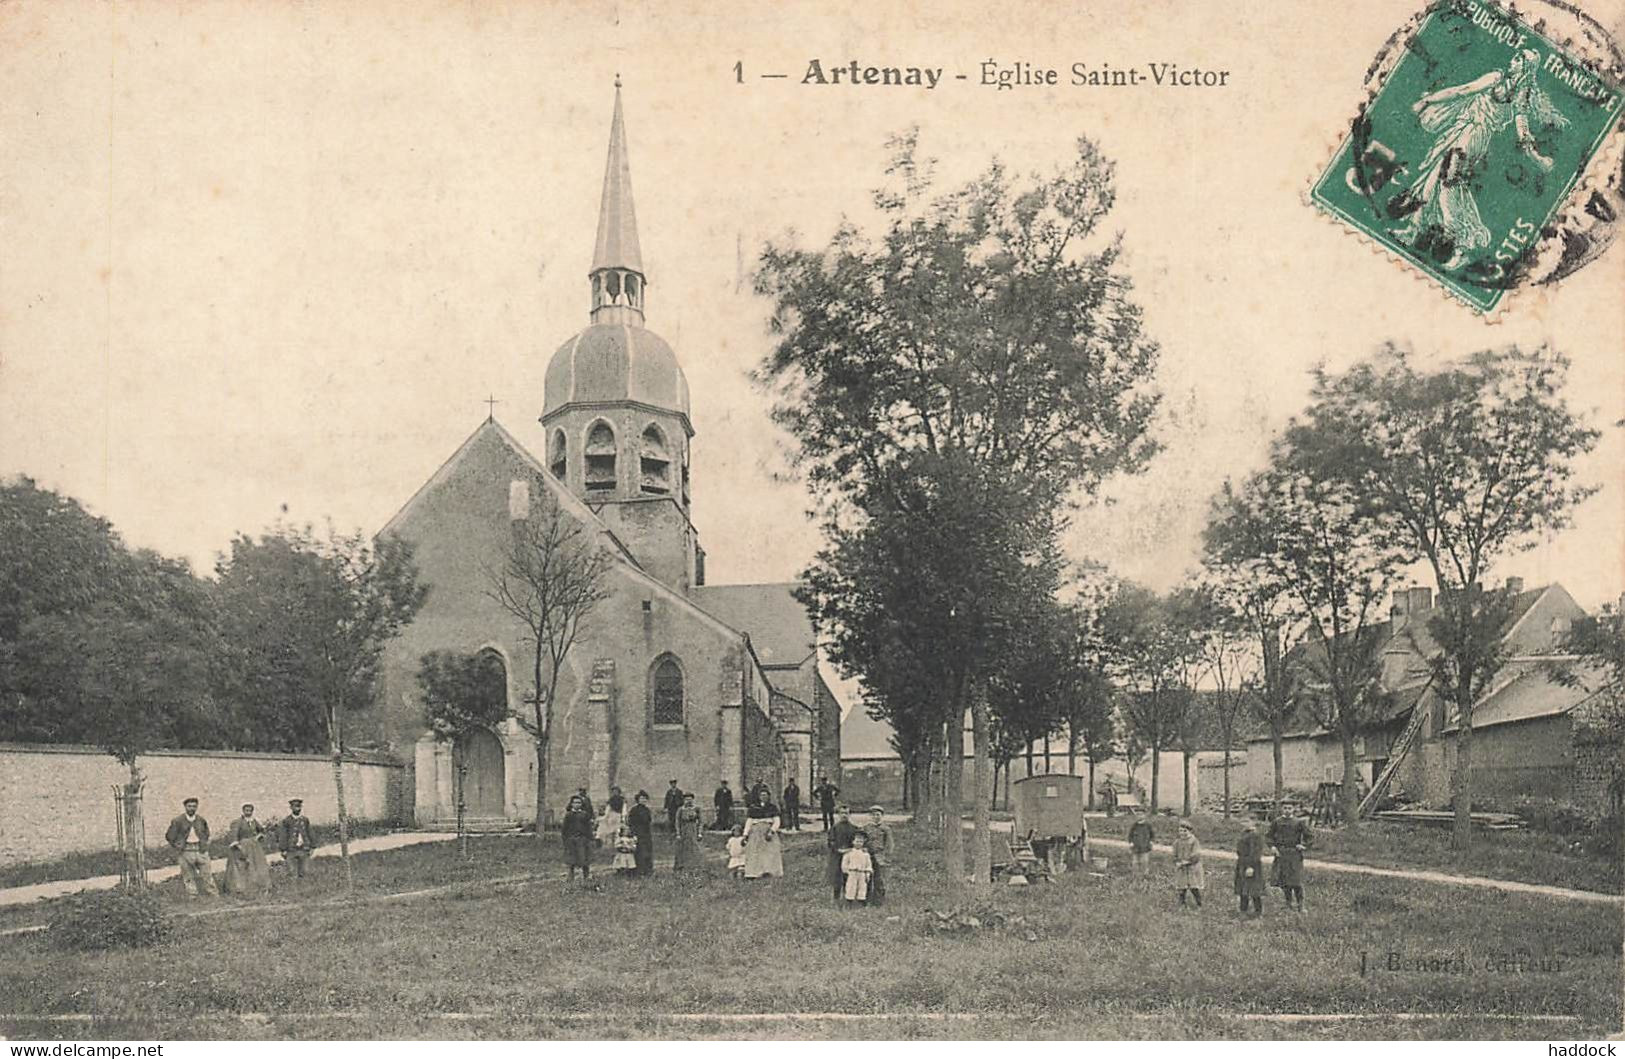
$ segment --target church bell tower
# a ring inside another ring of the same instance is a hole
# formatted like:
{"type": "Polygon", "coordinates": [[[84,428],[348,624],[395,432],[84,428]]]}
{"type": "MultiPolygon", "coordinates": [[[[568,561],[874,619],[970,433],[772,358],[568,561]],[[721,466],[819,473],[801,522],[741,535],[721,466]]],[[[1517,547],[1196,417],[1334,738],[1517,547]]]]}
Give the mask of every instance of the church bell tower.
{"type": "Polygon", "coordinates": [[[700,581],[703,562],[689,514],[690,405],[688,384],[672,347],[645,326],[647,279],[638,236],[620,86],[618,76],[594,250],[588,274],[590,296],[589,325],[557,349],[546,370],[541,421],[546,431],[548,469],[607,522],[648,572],[683,592],[700,581]]]}

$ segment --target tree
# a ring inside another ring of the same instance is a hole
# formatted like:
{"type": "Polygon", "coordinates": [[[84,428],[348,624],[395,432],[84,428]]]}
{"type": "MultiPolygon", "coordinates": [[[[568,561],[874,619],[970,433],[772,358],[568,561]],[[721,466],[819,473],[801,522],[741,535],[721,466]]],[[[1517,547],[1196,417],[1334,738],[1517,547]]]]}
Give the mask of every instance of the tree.
{"type": "Polygon", "coordinates": [[[1608,789],[1616,833],[1625,797],[1625,614],[1618,605],[1605,604],[1597,615],[1577,619],[1559,641],[1558,651],[1573,658],[1546,663],[1545,670],[1553,679],[1567,686],[1595,688],[1592,697],[1573,713],[1574,739],[1612,750],[1608,789]]]}
{"type": "Polygon", "coordinates": [[[1143,752],[1150,756],[1152,772],[1149,808],[1154,812],[1159,808],[1160,752],[1176,744],[1192,700],[1191,676],[1196,656],[1196,610],[1190,593],[1184,589],[1164,598],[1141,586],[1125,584],[1102,611],[1101,632],[1109,656],[1113,681],[1123,690],[1120,703],[1123,716],[1143,752]]]}
{"type": "Polygon", "coordinates": [[[1222,745],[1223,759],[1223,818],[1230,818],[1232,797],[1231,779],[1232,753],[1240,721],[1253,695],[1250,687],[1258,676],[1261,644],[1250,625],[1248,609],[1259,590],[1256,582],[1243,582],[1232,576],[1236,571],[1221,566],[1216,570],[1210,567],[1204,593],[1206,603],[1204,627],[1200,642],[1200,657],[1207,679],[1212,685],[1208,715],[1212,733],[1217,735],[1222,745]]]}
{"type": "MultiPolygon", "coordinates": [[[[1242,494],[1229,479],[1211,503],[1204,533],[1204,561],[1215,587],[1216,599],[1223,603],[1251,643],[1250,651],[1257,666],[1237,690],[1236,700],[1246,701],[1254,716],[1266,726],[1271,738],[1273,766],[1273,800],[1278,815],[1283,799],[1283,744],[1286,727],[1297,717],[1300,705],[1299,671],[1289,651],[1302,624],[1292,607],[1293,598],[1284,569],[1266,552],[1271,527],[1260,520],[1270,513],[1257,496],[1242,494]]],[[[1248,486],[1257,490],[1262,484],[1253,480],[1248,486]]]]}
{"type": "MultiPolygon", "coordinates": [[[[930,584],[921,595],[942,607],[907,605],[897,586],[874,594],[892,601],[868,617],[931,628],[947,638],[928,648],[918,628],[887,638],[927,657],[945,655],[950,662],[930,726],[945,732],[947,800],[955,815],[961,802],[962,717],[971,714],[978,772],[984,771],[990,747],[989,689],[1007,619],[1032,598],[1026,578],[983,577],[982,558],[999,559],[993,569],[1045,570],[1067,499],[1093,490],[1107,474],[1137,470],[1155,449],[1146,429],[1157,398],[1148,386],[1157,348],[1143,337],[1116,241],[1094,237],[1115,202],[1111,164],[1085,139],[1066,168],[1047,179],[1016,180],[997,162],[962,188],[936,195],[929,162],[918,160],[913,135],[896,140],[889,175],[897,183],[873,196],[885,230],[873,240],[848,223],[822,251],[769,245],[762,256],[755,289],[773,301],[776,344],[756,376],[774,396],[774,417],[795,440],[792,456],[814,492],[831,546],[814,567],[885,547],[853,536],[890,533],[932,545],[930,555],[903,554],[930,584]],[[928,519],[936,519],[958,556],[930,540],[928,519]]],[[[955,882],[964,877],[962,840],[956,818],[944,828],[944,864],[955,882]]],[[[980,797],[975,827],[976,879],[985,886],[989,820],[980,797]]],[[[812,607],[816,616],[829,610],[824,594],[812,607]]],[[[844,570],[828,580],[853,582],[844,570]]]]}
{"type": "Polygon", "coordinates": [[[493,729],[509,716],[505,669],[499,657],[490,652],[465,653],[436,651],[421,656],[417,680],[421,692],[426,723],[438,739],[451,741],[458,784],[458,828],[461,853],[467,856],[467,838],[464,814],[463,784],[465,779],[464,749],[466,741],[474,732],[493,729]]]}
{"type": "Polygon", "coordinates": [[[1380,641],[1374,629],[1384,618],[1379,604],[1400,559],[1374,522],[1368,507],[1348,482],[1314,477],[1288,442],[1279,441],[1273,449],[1270,466],[1227,495],[1229,515],[1209,539],[1229,561],[1252,563],[1265,572],[1269,584],[1280,586],[1294,613],[1308,629],[1309,638],[1282,664],[1298,664],[1305,672],[1309,703],[1318,720],[1339,735],[1343,753],[1341,818],[1353,824],[1357,799],[1355,739],[1362,726],[1378,718],[1382,702],[1380,691],[1380,641]]]}
{"type": "Polygon", "coordinates": [[[290,726],[304,730],[317,721],[331,759],[346,889],[354,889],[353,868],[349,854],[349,823],[343,776],[346,724],[352,714],[367,709],[374,702],[380,659],[385,646],[414,618],[429,589],[419,584],[410,544],[390,536],[371,541],[359,534],[340,534],[330,528],[321,538],[310,529],[278,525],[256,540],[240,535],[216,566],[224,625],[236,640],[236,660],[249,686],[282,686],[277,704],[300,715],[290,726]]]}
{"type": "Polygon", "coordinates": [[[545,484],[537,481],[533,490],[537,496],[526,518],[514,520],[500,564],[485,571],[485,594],[520,622],[531,649],[531,714],[518,718],[536,744],[536,831],[540,838],[546,825],[548,762],[556,698],[562,669],[590,613],[609,596],[613,560],[593,531],[565,512],[545,484]]]}
{"type": "Polygon", "coordinates": [[[139,758],[160,747],[211,745],[215,735],[210,673],[214,658],[214,630],[205,593],[186,566],[145,552],[129,557],[119,589],[85,611],[36,619],[28,624],[35,659],[55,675],[45,699],[72,716],[77,739],[100,747],[129,770],[122,804],[126,880],[138,889],[145,881],[145,839],[142,803],[145,781],[139,758]]]}
{"type": "Polygon", "coordinates": [[[1391,344],[1340,376],[1317,369],[1311,409],[1294,430],[1293,444],[1328,477],[1335,476],[1372,501],[1390,543],[1426,560],[1435,575],[1441,606],[1429,625],[1443,631],[1441,672],[1451,675],[1443,688],[1453,705],[1458,731],[1451,783],[1455,812],[1454,844],[1464,849],[1471,841],[1473,703],[1494,674],[1497,658],[1482,647],[1498,628],[1485,608],[1495,601],[1477,588],[1495,559],[1531,547],[1541,536],[1567,526],[1575,506],[1595,489],[1574,482],[1576,460],[1594,447],[1599,434],[1570,409],[1561,394],[1567,376],[1568,358],[1548,349],[1483,351],[1434,371],[1417,370],[1408,351],[1391,344]]]}

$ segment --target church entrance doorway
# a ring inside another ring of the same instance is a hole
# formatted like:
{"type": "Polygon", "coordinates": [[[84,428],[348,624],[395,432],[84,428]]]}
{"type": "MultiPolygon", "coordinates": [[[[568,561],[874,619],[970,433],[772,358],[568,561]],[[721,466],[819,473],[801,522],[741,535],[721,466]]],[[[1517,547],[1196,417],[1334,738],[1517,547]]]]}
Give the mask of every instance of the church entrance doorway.
{"type": "Polygon", "coordinates": [[[463,737],[460,749],[461,762],[467,771],[464,777],[464,793],[467,814],[474,818],[504,817],[506,812],[505,797],[505,760],[503,748],[497,736],[481,728],[463,737]]]}

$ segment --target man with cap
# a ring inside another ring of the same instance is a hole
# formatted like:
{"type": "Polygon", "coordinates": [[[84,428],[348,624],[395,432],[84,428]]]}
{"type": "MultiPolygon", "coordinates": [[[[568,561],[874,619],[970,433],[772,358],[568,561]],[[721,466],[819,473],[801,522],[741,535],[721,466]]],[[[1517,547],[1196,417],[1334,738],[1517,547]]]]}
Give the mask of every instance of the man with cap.
{"type": "Polygon", "coordinates": [[[183,800],[183,813],[172,820],[166,832],[166,843],[176,851],[185,895],[189,898],[197,898],[201,893],[214,897],[218,892],[212,873],[208,849],[210,833],[207,820],[198,813],[199,801],[195,796],[183,800]]]}
{"type": "Polygon", "coordinates": [[[884,808],[880,805],[872,805],[869,810],[870,818],[863,830],[867,837],[866,845],[872,861],[872,874],[869,882],[868,903],[871,907],[884,904],[886,893],[887,870],[894,848],[892,835],[889,828],[884,822],[884,808]]]}
{"type": "Polygon", "coordinates": [[[835,825],[836,806],[839,788],[831,783],[826,775],[812,791],[819,807],[824,830],[828,833],[835,825]]]}
{"type": "Polygon", "coordinates": [[[663,805],[668,821],[668,829],[674,836],[677,832],[677,813],[683,807],[684,793],[680,788],[677,779],[672,779],[665,794],[663,805]]]}
{"type": "Polygon", "coordinates": [[[279,827],[279,845],[292,878],[301,879],[305,878],[307,862],[316,845],[309,819],[302,814],[302,799],[294,798],[289,801],[289,815],[283,818],[279,827]]]}

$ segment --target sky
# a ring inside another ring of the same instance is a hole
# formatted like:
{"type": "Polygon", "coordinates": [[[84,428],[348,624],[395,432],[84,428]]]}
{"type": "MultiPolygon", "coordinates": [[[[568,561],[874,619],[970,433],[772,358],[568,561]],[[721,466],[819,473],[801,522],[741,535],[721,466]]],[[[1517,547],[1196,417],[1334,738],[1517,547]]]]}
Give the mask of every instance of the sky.
{"type": "MultiPolygon", "coordinates": [[[[806,564],[820,540],[751,371],[769,348],[765,306],[749,290],[752,261],[768,239],[823,243],[845,214],[861,219],[885,161],[887,137],[915,125],[946,186],[980,171],[996,155],[1015,170],[1054,170],[1085,134],[1116,162],[1119,198],[1112,216],[1150,335],[1161,344],[1162,455],[1145,474],[1111,483],[1075,520],[1068,551],[1158,588],[1172,587],[1194,563],[1207,501],[1222,480],[1256,468],[1272,434],[1305,405],[1312,365],[1343,369],[1390,339],[1411,345],[1425,365],[1504,343],[1555,345],[1574,359],[1568,399],[1608,431],[1580,474],[1605,488],[1576,512],[1572,529],[1498,565],[1494,575],[1561,582],[1588,608],[1625,591],[1625,437],[1610,426],[1625,417],[1625,249],[1613,252],[1553,289],[1523,293],[1491,324],[1304,205],[1354,110],[1367,64],[1415,8],[1406,2],[1217,4],[1158,2],[978,5],[595,3],[114,4],[13,0],[0,15],[0,476],[25,473],[111,519],[127,539],[209,568],[236,532],[256,532],[280,517],[376,531],[489,414],[541,453],[542,376],[551,353],[587,323],[589,267],[616,75],[620,73],[652,328],[676,348],[692,389],[694,511],[712,583],[788,580],[806,564]],[[1089,88],[1065,84],[1072,62],[1124,68],[1158,61],[1229,72],[1225,88],[1089,88]],[[802,84],[811,61],[942,68],[938,88],[802,84]],[[978,84],[982,62],[1059,68],[1063,84],[1000,90],[978,84]]],[[[1625,38],[1625,4],[1586,5],[1625,38]]]]}

